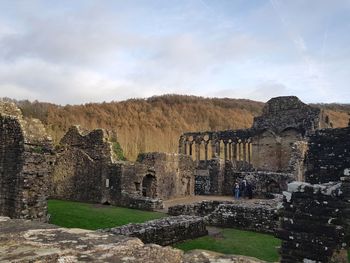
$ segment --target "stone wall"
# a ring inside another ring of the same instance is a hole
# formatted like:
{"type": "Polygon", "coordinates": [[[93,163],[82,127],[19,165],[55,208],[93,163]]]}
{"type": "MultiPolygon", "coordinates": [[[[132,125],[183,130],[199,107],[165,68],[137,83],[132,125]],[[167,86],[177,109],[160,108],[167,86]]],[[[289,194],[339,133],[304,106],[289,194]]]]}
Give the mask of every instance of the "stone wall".
{"type": "Polygon", "coordinates": [[[109,174],[113,171],[112,162],[114,157],[111,148],[111,144],[108,140],[108,135],[105,130],[99,129],[88,132],[83,130],[78,126],[72,126],[60,142],[61,146],[58,150],[56,162],[53,172],[52,181],[52,189],[51,198],[88,202],[105,202],[108,195],[107,180],[111,175],[109,174]]]}
{"type": "Polygon", "coordinates": [[[288,171],[293,174],[296,181],[305,181],[305,160],[308,149],[308,143],[305,139],[301,141],[293,142],[291,156],[289,163],[289,167],[288,171]]]}
{"type": "Polygon", "coordinates": [[[298,130],[304,134],[319,129],[330,127],[330,123],[326,120],[328,119],[322,110],[308,105],[302,102],[295,96],[282,96],[270,99],[266,104],[263,109],[262,115],[254,118],[253,129],[258,130],[270,130],[277,134],[291,128],[298,130]]]}
{"type": "Polygon", "coordinates": [[[144,153],[139,155],[137,161],[138,165],[144,165],[147,169],[147,173],[144,173],[142,178],[137,178],[138,180],[128,184],[134,186],[136,182],[140,183],[142,194],[149,197],[158,198],[165,200],[178,197],[194,195],[194,163],[190,157],[184,155],[153,152],[155,153],[144,153]],[[148,188],[152,188],[152,184],[154,184],[154,190],[148,191],[148,188]],[[154,196],[149,196],[150,194],[154,196]]]}
{"type": "Polygon", "coordinates": [[[220,201],[212,200],[210,201],[204,201],[195,203],[179,205],[172,206],[168,208],[168,214],[173,216],[186,215],[199,216],[204,217],[209,215],[215,211],[220,205],[226,204],[230,205],[234,203],[230,201],[220,201]]]}
{"type": "Polygon", "coordinates": [[[136,195],[131,195],[127,193],[123,192],[122,193],[119,199],[111,199],[110,203],[115,205],[138,209],[142,210],[153,211],[161,209],[163,209],[163,200],[158,198],[152,198],[136,195]]]}
{"type": "MultiPolygon", "coordinates": [[[[331,127],[328,116],[321,110],[303,103],[296,96],[274,97],[266,103],[261,116],[255,118],[251,128],[243,130],[210,131],[202,132],[189,132],[181,135],[179,141],[179,153],[191,156],[195,160],[198,177],[196,184],[196,194],[231,194],[232,177],[228,180],[227,175],[237,172],[260,171],[279,173],[292,173],[295,179],[304,180],[304,160],[307,149],[307,136],[313,134],[316,130],[331,127]],[[209,178],[203,174],[209,173],[209,178]]],[[[285,189],[285,181],[278,188],[285,189]]]]}
{"type": "Polygon", "coordinates": [[[305,164],[306,168],[305,177],[305,181],[315,184],[316,183],[323,183],[331,181],[339,181],[343,173],[344,169],[350,167],[350,127],[345,128],[319,130],[319,131],[309,137],[309,149],[307,153],[305,164]]]}
{"type": "Polygon", "coordinates": [[[51,165],[54,161],[51,140],[46,133],[44,127],[40,121],[33,119],[24,119],[20,111],[13,104],[0,102],[0,201],[0,215],[7,216],[14,218],[22,218],[43,221],[47,221],[47,202],[49,178],[51,170],[51,165]]]}
{"type": "Polygon", "coordinates": [[[265,131],[257,133],[252,139],[252,166],[258,170],[278,172],[283,172],[288,171],[290,161],[293,150],[293,145],[294,143],[303,139],[302,134],[299,130],[290,128],[277,134],[270,130],[265,131]]]}
{"type": "Polygon", "coordinates": [[[161,219],[152,220],[141,224],[130,224],[119,227],[108,229],[101,230],[101,231],[111,233],[118,235],[137,237],[141,239],[145,243],[153,243],[165,246],[166,245],[170,245],[184,240],[191,239],[207,235],[208,233],[206,229],[204,220],[200,217],[192,216],[174,216],[161,219]]]}
{"type": "Polygon", "coordinates": [[[233,195],[233,187],[236,181],[240,183],[244,178],[252,186],[254,198],[269,198],[273,196],[273,194],[280,194],[287,189],[288,184],[296,179],[294,174],[290,173],[281,173],[262,171],[257,171],[239,172],[232,170],[226,169],[224,182],[223,183],[223,189],[222,193],[228,195],[233,195]]]}
{"type": "Polygon", "coordinates": [[[343,182],[337,182],[318,185],[312,185],[308,183],[295,182],[288,185],[288,192],[284,192],[283,206],[280,212],[281,216],[281,228],[277,231],[277,235],[282,241],[282,246],[280,250],[281,258],[281,262],[347,262],[347,252],[342,250],[348,247],[350,234],[348,222],[350,207],[349,199],[350,195],[350,181],[348,176],[343,178],[343,182]]]}
{"type": "Polygon", "coordinates": [[[273,199],[275,200],[246,201],[225,202],[219,201],[203,201],[199,203],[169,207],[168,214],[173,215],[191,215],[204,217],[208,225],[222,227],[235,228],[266,233],[274,233],[278,226],[279,222],[277,207],[279,199],[273,199]]]}
{"type": "Polygon", "coordinates": [[[226,165],[223,159],[214,158],[207,161],[201,161],[197,166],[194,172],[195,174],[195,194],[200,195],[213,195],[222,194],[223,184],[226,166],[232,164],[226,160],[226,165]]]}
{"type": "Polygon", "coordinates": [[[88,202],[106,203],[140,209],[149,210],[160,209],[163,205],[161,199],[166,199],[194,194],[194,164],[190,157],[178,154],[152,153],[140,154],[137,162],[117,161],[113,151],[108,132],[101,129],[90,131],[85,131],[78,127],[73,125],[62,139],[57,154],[57,158],[53,173],[51,188],[51,198],[88,202]]]}

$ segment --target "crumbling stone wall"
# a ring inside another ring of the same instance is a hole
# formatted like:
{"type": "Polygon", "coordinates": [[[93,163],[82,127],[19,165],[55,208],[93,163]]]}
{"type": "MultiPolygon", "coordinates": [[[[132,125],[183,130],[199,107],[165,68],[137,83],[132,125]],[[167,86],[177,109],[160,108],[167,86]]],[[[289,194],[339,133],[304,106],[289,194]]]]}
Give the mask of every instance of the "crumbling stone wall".
{"type": "Polygon", "coordinates": [[[112,163],[114,158],[107,132],[101,129],[94,130],[90,132],[85,131],[77,126],[72,126],[60,142],[61,148],[58,150],[56,163],[53,171],[52,186],[52,192],[51,196],[54,198],[79,201],[94,202],[105,202],[109,191],[107,186],[111,171],[113,171],[112,163]]]}
{"type": "MultiPolygon", "coordinates": [[[[197,166],[195,170],[195,194],[203,195],[222,194],[223,183],[225,174],[225,169],[228,167],[224,165],[224,159],[214,158],[207,161],[201,161],[197,166]]],[[[231,165],[231,163],[227,161],[227,165],[231,165]]]]}
{"type": "Polygon", "coordinates": [[[235,202],[227,201],[218,201],[214,200],[206,201],[207,200],[199,202],[188,204],[183,204],[172,206],[168,208],[168,214],[173,216],[186,215],[199,216],[203,217],[207,216],[215,211],[219,206],[219,205],[228,204],[232,204],[235,202]]]}
{"type": "Polygon", "coordinates": [[[305,165],[306,169],[305,176],[305,181],[313,184],[320,183],[325,183],[331,181],[339,181],[345,168],[350,167],[350,126],[345,128],[329,129],[320,130],[309,136],[309,149],[306,156],[305,165]]]}
{"type": "Polygon", "coordinates": [[[261,171],[241,172],[233,172],[225,174],[225,181],[224,185],[225,187],[224,194],[230,195],[234,194],[232,190],[235,182],[241,182],[244,178],[252,186],[253,192],[253,197],[264,198],[273,196],[273,194],[280,194],[287,189],[288,183],[289,183],[295,180],[295,176],[291,173],[281,173],[261,171]]]}
{"type": "Polygon", "coordinates": [[[159,153],[155,152],[153,153],[143,153],[138,156],[137,163],[143,165],[147,168],[147,174],[144,173],[142,178],[134,178],[139,180],[127,184],[130,185],[135,185],[135,182],[140,183],[142,194],[147,196],[148,194],[147,189],[145,189],[145,182],[147,175],[152,180],[154,180],[154,191],[155,197],[165,200],[177,197],[194,195],[194,164],[191,158],[187,156],[178,154],[159,153]]]}
{"type": "MultiPolygon", "coordinates": [[[[197,166],[196,171],[197,176],[196,193],[203,194],[219,194],[228,193],[227,189],[232,185],[225,185],[229,180],[223,177],[234,172],[255,171],[261,171],[281,173],[292,173],[295,179],[303,180],[304,168],[304,159],[307,148],[307,136],[319,129],[332,127],[329,119],[320,109],[312,107],[302,102],[295,96],[280,97],[273,98],[266,103],[261,116],[255,118],[251,128],[243,130],[212,131],[202,132],[190,132],[182,134],[179,140],[179,153],[191,156],[195,161],[197,166]],[[205,175],[209,172],[209,178],[205,175]]],[[[280,188],[285,188],[285,185],[281,185],[280,188]]]]}
{"type": "Polygon", "coordinates": [[[240,229],[266,233],[273,233],[278,228],[279,220],[277,209],[277,205],[280,200],[277,197],[276,199],[255,201],[254,202],[240,201],[231,202],[213,201],[203,201],[199,203],[180,205],[169,207],[168,214],[173,215],[191,215],[204,217],[208,225],[221,227],[236,228],[240,229]]]}
{"type": "Polygon", "coordinates": [[[343,182],[336,182],[317,185],[313,185],[308,183],[296,182],[289,184],[288,191],[284,193],[283,205],[280,211],[281,217],[281,228],[277,231],[277,235],[282,241],[282,246],[280,250],[281,258],[281,262],[289,263],[300,262],[347,262],[347,253],[338,253],[348,247],[350,230],[348,221],[350,208],[349,200],[350,194],[350,181],[349,176],[342,178],[343,182]]]}
{"type": "Polygon", "coordinates": [[[288,171],[293,174],[296,181],[305,181],[305,160],[308,149],[308,142],[304,140],[305,141],[298,141],[293,143],[292,148],[291,157],[289,163],[289,167],[288,171]]]}
{"type": "Polygon", "coordinates": [[[279,172],[288,171],[289,165],[293,150],[292,144],[296,142],[303,140],[302,134],[300,131],[290,128],[277,134],[270,130],[263,131],[252,138],[252,165],[258,170],[279,172]]]}
{"type": "Polygon", "coordinates": [[[20,218],[43,221],[47,221],[47,207],[48,185],[53,159],[51,140],[47,135],[43,126],[39,120],[31,119],[24,119],[20,111],[14,104],[8,103],[0,102],[0,215],[15,218],[20,218]]]}
{"type": "Polygon", "coordinates": [[[321,109],[310,106],[302,102],[295,96],[282,96],[270,99],[266,104],[263,109],[262,115],[254,118],[253,129],[258,130],[264,130],[268,129],[278,134],[281,132],[291,128],[298,130],[303,133],[308,133],[318,129],[331,127],[327,117],[321,109]]]}
{"type": "Polygon", "coordinates": [[[252,231],[267,233],[274,233],[278,226],[278,221],[279,219],[277,211],[277,204],[273,202],[269,202],[269,203],[261,201],[261,202],[250,203],[228,204],[219,205],[217,209],[212,213],[208,217],[208,223],[213,226],[235,228],[252,231]]]}
{"type": "Polygon", "coordinates": [[[53,173],[52,184],[52,198],[80,201],[106,203],[140,209],[151,210],[162,208],[162,200],[180,196],[193,195],[194,191],[194,163],[188,156],[162,153],[149,153],[140,155],[137,162],[118,161],[112,150],[112,146],[107,132],[101,129],[89,132],[73,125],[62,139],[53,173]]]}
{"type": "Polygon", "coordinates": [[[206,229],[205,223],[203,218],[194,216],[189,216],[184,215],[180,216],[175,216],[159,219],[148,221],[144,223],[138,224],[130,224],[119,227],[107,229],[101,231],[111,233],[118,235],[137,237],[141,239],[145,243],[153,243],[158,244],[164,246],[173,244],[184,240],[191,239],[207,235],[209,233],[206,229]]]}

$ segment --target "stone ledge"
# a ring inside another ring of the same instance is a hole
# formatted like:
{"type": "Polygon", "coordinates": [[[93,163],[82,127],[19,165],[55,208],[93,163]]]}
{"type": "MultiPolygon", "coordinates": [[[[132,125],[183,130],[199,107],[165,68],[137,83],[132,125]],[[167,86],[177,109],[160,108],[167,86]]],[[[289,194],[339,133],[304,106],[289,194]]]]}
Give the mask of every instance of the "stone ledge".
{"type": "Polygon", "coordinates": [[[175,216],[159,219],[148,221],[144,223],[136,224],[130,224],[119,227],[108,229],[101,230],[101,232],[114,233],[112,234],[136,237],[140,238],[143,242],[148,243],[155,243],[161,245],[169,245],[181,241],[194,238],[203,236],[208,234],[206,229],[204,219],[201,217],[184,215],[182,216],[175,216]]]}

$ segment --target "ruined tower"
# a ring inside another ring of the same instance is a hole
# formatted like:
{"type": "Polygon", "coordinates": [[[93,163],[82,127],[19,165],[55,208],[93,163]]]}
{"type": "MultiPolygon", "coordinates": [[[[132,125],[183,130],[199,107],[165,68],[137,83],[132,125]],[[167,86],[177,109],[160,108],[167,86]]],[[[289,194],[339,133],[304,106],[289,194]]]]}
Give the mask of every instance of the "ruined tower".
{"type": "Polygon", "coordinates": [[[0,216],[7,216],[13,218],[19,218],[46,221],[47,209],[48,184],[51,166],[53,160],[51,139],[48,137],[42,124],[39,120],[23,118],[20,110],[13,104],[0,101],[0,216]]]}

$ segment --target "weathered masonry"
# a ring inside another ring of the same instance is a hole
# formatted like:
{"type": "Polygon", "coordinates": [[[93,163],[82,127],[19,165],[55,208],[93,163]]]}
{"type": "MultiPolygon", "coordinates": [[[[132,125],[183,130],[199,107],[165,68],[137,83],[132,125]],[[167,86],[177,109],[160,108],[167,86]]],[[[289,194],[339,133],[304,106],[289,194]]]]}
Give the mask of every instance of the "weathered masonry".
{"type": "Polygon", "coordinates": [[[191,239],[207,235],[206,225],[202,217],[181,215],[177,216],[168,217],[161,219],[152,220],[144,223],[138,224],[130,224],[114,228],[101,230],[103,232],[114,233],[112,234],[126,236],[137,237],[141,239],[144,243],[153,243],[158,244],[164,246],[170,245],[184,240],[191,239]]]}
{"type": "Polygon", "coordinates": [[[0,217],[0,262],[110,262],[157,263],[197,263],[220,262],[245,263],[262,263],[263,261],[250,257],[235,255],[223,255],[215,252],[205,251],[193,251],[185,253],[178,249],[174,249],[168,246],[164,247],[153,244],[145,244],[137,238],[121,236],[95,231],[76,229],[67,229],[39,222],[27,221],[19,219],[12,219],[0,217]]]}
{"type": "MultiPolygon", "coordinates": [[[[303,162],[307,148],[308,135],[313,134],[316,130],[331,127],[328,117],[324,115],[322,110],[304,104],[296,97],[279,97],[269,100],[264,108],[261,116],[255,118],[253,125],[250,129],[240,130],[232,130],[212,132],[196,132],[184,133],[179,139],[179,153],[191,156],[197,164],[196,173],[196,193],[228,194],[222,182],[235,181],[237,172],[251,172],[260,171],[293,174],[294,180],[303,180],[303,162]]],[[[283,176],[286,180],[282,182],[274,181],[270,184],[283,184],[282,190],[286,190],[286,185],[291,181],[289,176],[283,176]]],[[[270,188],[264,186],[261,188],[270,188]]]]}
{"type": "Polygon", "coordinates": [[[19,218],[46,221],[47,209],[48,186],[51,166],[54,160],[52,152],[51,140],[46,134],[44,127],[40,121],[35,119],[24,119],[20,111],[15,105],[8,103],[0,102],[0,216],[7,216],[13,218],[19,218]]]}
{"type": "Polygon", "coordinates": [[[315,184],[316,183],[325,183],[331,181],[339,181],[343,174],[344,169],[350,167],[350,126],[346,128],[328,129],[320,130],[310,136],[309,147],[308,153],[305,160],[306,166],[305,181],[315,184]]]}
{"type": "Polygon", "coordinates": [[[140,154],[136,162],[119,161],[113,151],[113,140],[108,132],[102,129],[98,129],[91,131],[85,131],[77,126],[73,126],[62,139],[53,172],[51,188],[51,196],[54,198],[79,201],[105,203],[149,210],[153,210],[162,207],[162,200],[194,194],[194,163],[190,157],[178,154],[156,153],[148,153],[140,154]]]}
{"type": "Polygon", "coordinates": [[[289,184],[288,191],[284,193],[283,209],[281,211],[281,228],[277,231],[277,235],[282,241],[282,246],[280,250],[281,258],[281,262],[285,263],[304,262],[347,262],[347,249],[349,245],[350,231],[349,218],[350,204],[348,201],[350,197],[350,182],[348,175],[338,182],[314,185],[308,183],[296,182],[289,184]]]}
{"type": "Polygon", "coordinates": [[[91,131],[86,131],[77,126],[72,126],[62,139],[60,143],[61,147],[57,152],[57,158],[52,177],[52,191],[51,195],[53,198],[73,200],[78,201],[99,202],[103,202],[108,194],[107,187],[105,187],[111,172],[113,172],[112,162],[115,158],[111,149],[111,144],[108,140],[109,135],[105,130],[99,129],[91,131]]]}
{"type": "Polygon", "coordinates": [[[243,201],[237,201],[233,202],[225,201],[203,201],[198,203],[179,205],[169,207],[168,213],[171,215],[186,215],[199,216],[203,217],[208,225],[212,226],[234,228],[266,233],[274,233],[278,227],[279,223],[279,218],[277,210],[278,204],[281,200],[277,197],[276,199],[253,201],[255,202],[243,201]]]}

